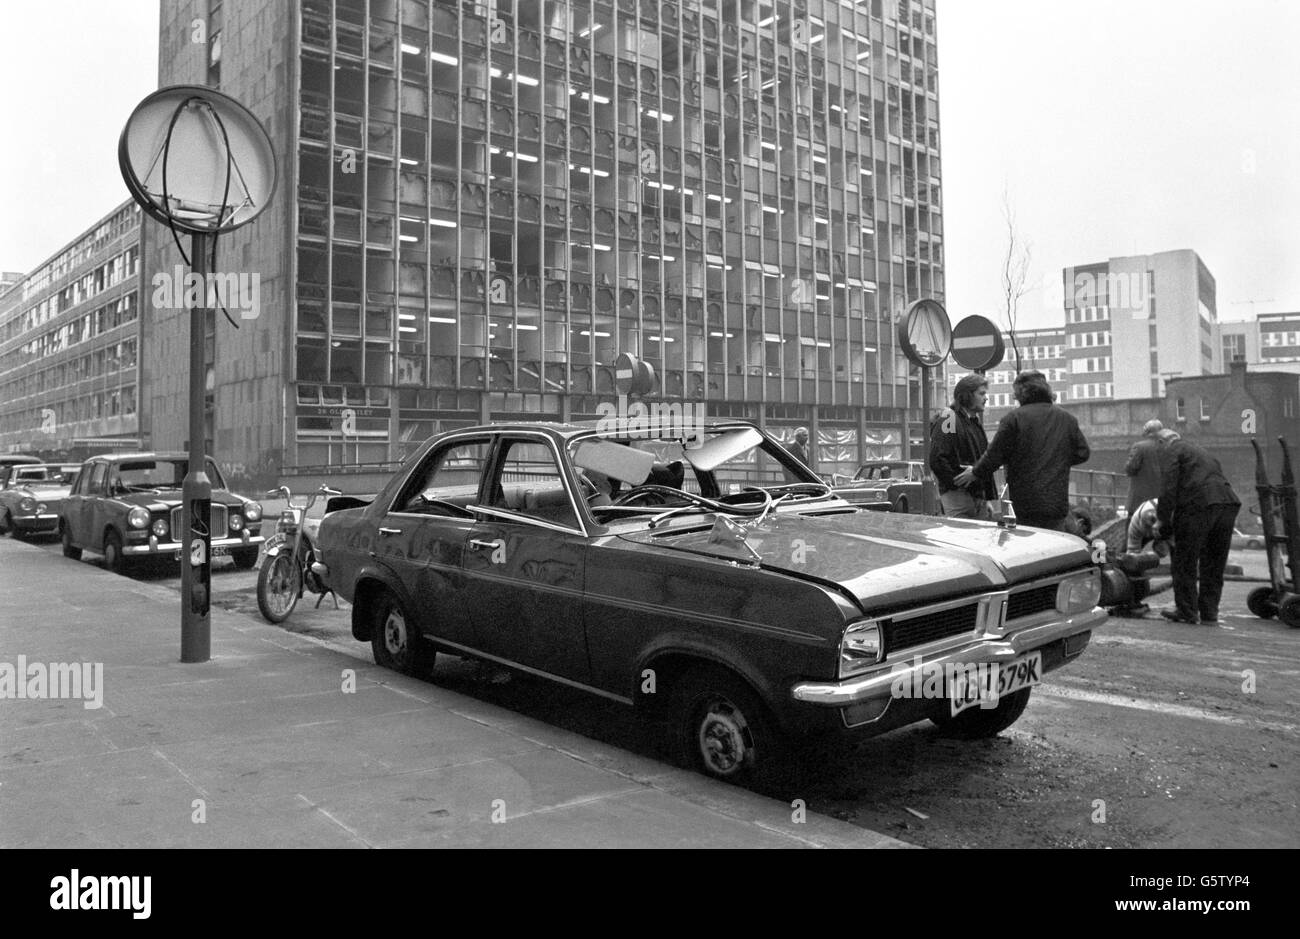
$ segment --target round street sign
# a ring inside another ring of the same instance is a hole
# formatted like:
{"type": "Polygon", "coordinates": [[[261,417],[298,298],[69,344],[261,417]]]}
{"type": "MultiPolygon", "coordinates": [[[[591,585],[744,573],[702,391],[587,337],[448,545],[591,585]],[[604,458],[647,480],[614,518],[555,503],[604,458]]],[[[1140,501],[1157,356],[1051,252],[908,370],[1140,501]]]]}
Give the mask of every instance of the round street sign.
{"type": "Polygon", "coordinates": [[[910,305],[899,328],[900,345],[907,358],[914,364],[924,367],[934,367],[942,363],[949,353],[952,340],[952,331],[947,313],[940,303],[931,299],[919,299],[910,305]]]}
{"type": "Polygon", "coordinates": [[[957,323],[952,332],[952,357],[959,365],[971,371],[982,372],[999,364],[1005,355],[1005,345],[1000,330],[987,318],[977,315],[970,315],[957,323]]]}
{"type": "Polygon", "coordinates": [[[617,393],[621,395],[646,395],[654,391],[656,380],[655,371],[651,365],[628,353],[622,353],[615,359],[615,385],[617,393]]]}

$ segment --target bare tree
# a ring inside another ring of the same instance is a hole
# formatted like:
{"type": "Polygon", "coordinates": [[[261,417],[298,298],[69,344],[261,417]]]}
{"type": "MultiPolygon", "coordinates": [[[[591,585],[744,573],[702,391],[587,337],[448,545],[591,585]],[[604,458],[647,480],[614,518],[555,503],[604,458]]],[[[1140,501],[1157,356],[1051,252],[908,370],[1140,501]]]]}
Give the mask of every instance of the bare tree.
{"type": "Polygon", "coordinates": [[[1017,373],[1022,370],[1022,357],[1016,336],[1019,300],[1029,291],[1028,276],[1032,258],[1031,245],[1021,235],[1017,227],[1015,212],[1008,191],[1004,186],[1002,197],[1003,216],[1006,226],[1006,248],[1001,273],[1001,283],[1004,302],[1004,313],[1014,353],[1017,373]]]}

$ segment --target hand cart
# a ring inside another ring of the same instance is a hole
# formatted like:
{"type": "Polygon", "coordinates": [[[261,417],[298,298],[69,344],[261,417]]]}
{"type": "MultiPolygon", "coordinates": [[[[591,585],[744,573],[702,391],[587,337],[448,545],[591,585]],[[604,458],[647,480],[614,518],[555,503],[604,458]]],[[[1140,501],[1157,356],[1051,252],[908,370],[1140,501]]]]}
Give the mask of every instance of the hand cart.
{"type": "Polygon", "coordinates": [[[1261,618],[1277,616],[1280,621],[1293,628],[1300,627],[1300,523],[1297,519],[1297,494],[1291,459],[1285,438],[1279,437],[1283,460],[1281,484],[1276,486],[1269,484],[1264,454],[1257,440],[1251,440],[1256,456],[1256,483],[1271,585],[1258,587],[1248,595],[1247,606],[1252,613],[1261,618]]]}

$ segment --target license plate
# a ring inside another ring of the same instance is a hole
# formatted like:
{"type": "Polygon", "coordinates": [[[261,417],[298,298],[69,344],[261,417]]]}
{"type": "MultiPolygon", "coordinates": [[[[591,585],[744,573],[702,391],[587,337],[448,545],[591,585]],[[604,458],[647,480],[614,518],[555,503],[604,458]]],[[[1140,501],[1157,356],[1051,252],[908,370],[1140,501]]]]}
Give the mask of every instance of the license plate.
{"type": "MultiPolygon", "coordinates": [[[[229,546],[213,546],[211,549],[211,556],[212,558],[229,556],[229,546]]],[[[177,550],[173,552],[174,560],[179,561],[182,556],[182,550],[177,550]]]]}
{"type": "Polygon", "coordinates": [[[258,555],[253,567],[254,570],[260,570],[266,560],[269,551],[279,545],[285,543],[286,539],[282,533],[276,533],[261,543],[258,555]]]}
{"type": "Polygon", "coordinates": [[[995,707],[1001,697],[1040,683],[1042,674],[1042,658],[1040,652],[1034,652],[1007,663],[979,663],[955,674],[949,688],[949,694],[952,717],[973,706],[995,707]]]}

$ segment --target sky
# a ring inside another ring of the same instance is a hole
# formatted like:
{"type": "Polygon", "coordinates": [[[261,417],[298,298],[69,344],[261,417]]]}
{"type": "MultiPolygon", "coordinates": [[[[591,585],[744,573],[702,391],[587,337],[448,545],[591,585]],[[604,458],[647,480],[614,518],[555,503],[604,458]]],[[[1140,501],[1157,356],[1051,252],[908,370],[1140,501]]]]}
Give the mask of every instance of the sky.
{"type": "MultiPolygon", "coordinates": [[[[982,0],[937,0],[947,310],[953,322],[975,312],[1003,321],[999,274],[1006,238],[1002,207],[1005,190],[1021,235],[1031,246],[1030,290],[1020,302],[1020,326],[1053,326],[1061,321],[1061,268],[1124,255],[1194,248],[1216,278],[1219,319],[1246,319],[1257,313],[1300,310],[1300,78],[1292,48],[1300,33],[1300,3],[1283,0],[982,0]]],[[[29,272],[128,196],[115,158],[118,136],[134,105],[157,86],[157,0],[44,0],[0,3],[0,108],[5,127],[0,154],[0,270],[29,272]]]]}

